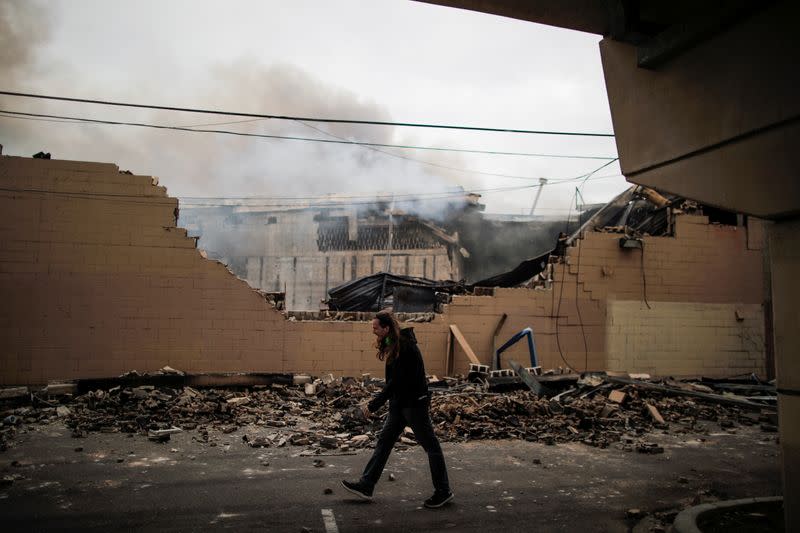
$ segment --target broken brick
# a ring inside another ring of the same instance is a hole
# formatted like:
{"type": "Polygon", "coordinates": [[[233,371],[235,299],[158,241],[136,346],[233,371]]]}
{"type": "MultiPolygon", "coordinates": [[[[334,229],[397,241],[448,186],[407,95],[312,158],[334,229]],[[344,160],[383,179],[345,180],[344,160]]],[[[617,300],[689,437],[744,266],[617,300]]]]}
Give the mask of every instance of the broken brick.
{"type": "Polygon", "coordinates": [[[644,403],[648,413],[655,423],[659,425],[667,425],[664,419],[656,407],[648,403],[644,403]]]}
{"type": "Polygon", "coordinates": [[[626,393],[618,390],[612,390],[608,397],[609,401],[613,402],[617,404],[622,404],[626,398],[626,393]]]}

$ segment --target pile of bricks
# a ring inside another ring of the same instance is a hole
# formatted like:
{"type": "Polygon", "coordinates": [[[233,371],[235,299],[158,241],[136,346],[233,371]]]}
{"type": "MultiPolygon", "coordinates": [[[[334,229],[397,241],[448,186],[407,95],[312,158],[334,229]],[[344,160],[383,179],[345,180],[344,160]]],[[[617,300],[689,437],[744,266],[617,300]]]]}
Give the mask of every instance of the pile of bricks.
{"type": "MultiPolygon", "coordinates": [[[[298,380],[292,385],[276,384],[243,390],[178,388],[146,386],[98,389],[81,395],[64,395],[53,401],[32,396],[32,404],[7,408],[3,411],[2,446],[7,447],[17,431],[24,431],[35,424],[63,421],[77,438],[92,432],[120,432],[145,434],[162,443],[175,431],[196,431],[195,441],[212,444],[217,437],[241,430],[243,442],[254,447],[306,446],[314,453],[344,451],[371,445],[380,430],[385,410],[367,419],[358,407],[383,387],[380,380],[330,379],[323,380],[298,380]]],[[[482,385],[461,381],[444,388],[435,388],[431,402],[431,419],[442,442],[487,439],[521,439],[548,444],[580,442],[600,448],[615,444],[622,449],[656,454],[663,450],[645,440],[653,430],[701,434],[713,429],[760,424],[765,431],[777,431],[774,412],[767,408],[764,413],[680,397],[671,397],[633,386],[599,381],[581,383],[554,398],[540,397],[525,389],[491,393],[482,385]]],[[[413,433],[407,430],[399,445],[415,445],[413,433]]]]}

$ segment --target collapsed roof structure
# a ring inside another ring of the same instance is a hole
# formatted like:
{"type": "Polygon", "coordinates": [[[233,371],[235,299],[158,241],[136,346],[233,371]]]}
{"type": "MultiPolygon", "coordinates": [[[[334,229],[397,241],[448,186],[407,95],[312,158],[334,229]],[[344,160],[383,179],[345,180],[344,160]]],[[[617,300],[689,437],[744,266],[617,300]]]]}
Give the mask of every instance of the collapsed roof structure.
{"type": "Polygon", "coordinates": [[[399,209],[390,195],[355,204],[350,200],[333,196],[324,200],[293,202],[271,205],[257,199],[238,200],[228,205],[194,203],[181,209],[181,224],[201,239],[201,245],[211,257],[224,263],[238,276],[257,289],[281,295],[280,300],[288,311],[318,311],[330,288],[360,277],[386,272],[402,276],[416,276],[440,281],[463,278],[463,261],[470,254],[460,241],[458,232],[446,227],[447,220],[479,207],[477,195],[468,194],[459,188],[452,197],[442,200],[432,208],[426,205],[426,213],[435,211],[442,221],[435,221],[409,209],[399,209]]]}
{"type": "Polygon", "coordinates": [[[705,212],[713,222],[736,223],[736,215],[698,204],[679,196],[666,194],[643,186],[632,186],[589,215],[576,231],[568,235],[562,233],[558,236],[554,247],[522,262],[513,269],[469,284],[453,281],[437,281],[423,278],[380,272],[349,281],[329,290],[329,298],[326,302],[330,310],[341,311],[374,311],[391,306],[398,312],[427,312],[436,311],[437,297],[440,302],[448,301],[446,295],[465,293],[479,287],[491,288],[496,287],[508,288],[526,285],[546,271],[549,263],[563,256],[565,247],[571,245],[587,232],[619,233],[623,235],[620,246],[636,246],[636,239],[645,236],[672,236],[674,225],[673,217],[680,214],[705,212]],[[436,297],[438,292],[445,295],[436,297]]]}

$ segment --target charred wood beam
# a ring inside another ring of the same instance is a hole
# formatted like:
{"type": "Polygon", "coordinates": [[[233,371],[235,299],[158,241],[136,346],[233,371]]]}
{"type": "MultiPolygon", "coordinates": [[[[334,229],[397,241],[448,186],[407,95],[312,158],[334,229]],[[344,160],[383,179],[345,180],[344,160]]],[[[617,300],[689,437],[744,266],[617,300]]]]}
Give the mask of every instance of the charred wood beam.
{"type": "Polygon", "coordinates": [[[609,376],[604,376],[604,380],[611,383],[633,386],[644,390],[661,392],[668,395],[679,396],[686,396],[703,400],[709,402],[724,405],[734,406],[757,411],[767,407],[766,405],[741,398],[734,398],[717,394],[679,389],[663,385],[643,382],[628,378],[609,376]]]}

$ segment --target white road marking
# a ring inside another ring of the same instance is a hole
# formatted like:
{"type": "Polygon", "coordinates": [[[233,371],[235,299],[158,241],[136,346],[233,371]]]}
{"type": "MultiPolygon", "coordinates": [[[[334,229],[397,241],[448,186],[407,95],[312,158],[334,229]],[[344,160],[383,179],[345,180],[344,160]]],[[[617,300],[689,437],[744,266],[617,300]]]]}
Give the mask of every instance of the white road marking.
{"type": "Polygon", "coordinates": [[[339,533],[339,532],[332,509],[323,509],[321,510],[326,533],[339,533]]]}

